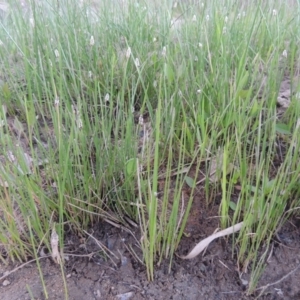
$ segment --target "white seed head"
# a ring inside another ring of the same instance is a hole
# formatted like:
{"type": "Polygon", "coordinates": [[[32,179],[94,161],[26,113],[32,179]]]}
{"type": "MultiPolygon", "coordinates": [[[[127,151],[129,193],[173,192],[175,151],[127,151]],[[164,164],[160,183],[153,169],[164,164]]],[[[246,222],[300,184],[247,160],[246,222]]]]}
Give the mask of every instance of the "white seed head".
{"type": "Polygon", "coordinates": [[[139,118],[139,125],[143,125],[144,124],[144,120],[142,115],[140,115],[139,118]]]}
{"type": "Polygon", "coordinates": [[[76,120],[78,129],[82,129],[83,125],[81,118],[79,118],[76,120]]]}
{"type": "Polygon", "coordinates": [[[176,1],[173,6],[173,8],[177,8],[178,3],[176,1]]]}
{"type": "Polygon", "coordinates": [[[286,58],[287,58],[287,54],[288,56],[287,51],[286,49],[285,49],[282,54],[283,57],[286,58]]]}
{"type": "Polygon", "coordinates": [[[273,9],[272,14],[273,16],[277,16],[277,10],[275,9],[273,9]]]}
{"type": "Polygon", "coordinates": [[[227,33],[227,28],[225,27],[224,26],[222,31],[224,35],[225,34],[227,33]]]}
{"type": "Polygon", "coordinates": [[[299,129],[300,127],[300,119],[299,117],[296,123],[296,129],[299,129]]]}
{"type": "Polygon", "coordinates": [[[206,21],[209,21],[210,20],[210,16],[208,15],[206,15],[206,21]]]}
{"type": "Polygon", "coordinates": [[[88,77],[91,79],[93,75],[92,72],[93,71],[88,71],[88,77]]]}
{"type": "Polygon", "coordinates": [[[105,99],[105,102],[109,102],[110,96],[108,93],[105,95],[104,101],[105,99]]]}
{"type": "Polygon", "coordinates": [[[178,95],[181,99],[183,96],[183,94],[181,90],[178,91],[178,95]]]}
{"type": "Polygon", "coordinates": [[[134,61],[136,68],[139,68],[140,67],[140,63],[139,58],[135,58],[135,61],[134,61]]]}
{"type": "Polygon", "coordinates": [[[203,44],[201,43],[198,44],[199,48],[203,48],[203,44]]]}
{"type": "Polygon", "coordinates": [[[29,17],[29,22],[31,27],[34,27],[35,25],[34,19],[32,16],[30,19],[29,17]]]}
{"type": "Polygon", "coordinates": [[[126,58],[129,59],[131,55],[131,49],[132,48],[128,47],[126,53],[126,58]]]}
{"type": "Polygon", "coordinates": [[[196,92],[198,95],[201,94],[202,90],[200,89],[199,88],[196,92]]]}
{"type": "Polygon", "coordinates": [[[154,80],[153,85],[154,88],[158,87],[157,86],[157,82],[158,81],[154,80]]]}
{"type": "Polygon", "coordinates": [[[12,152],[13,151],[8,151],[7,155],[10,162],[12,162],[16,161],[16,158],[12,152]]]}
{"type": "Polygon", "coordinates": [[[90,46],[93,46],[95,43],[94,37],[92,35],[90,38],[90,46]]]}
{"type": "Polygon", "coordinates": [[[204,3],[202,1],[201,5],[202,9],[204,7],[204,3]]]}
{"type": "Polygon", "coordinates": [[[228,16],[225,16],[224,22],[227,23],[228,21],[228,16]]]}
{"type": "Polygon", "coordinates": [[[51,60],[49,58],[49,64],[51,68],[53,65],[51,60]]]}
{"type": "Polygon", "coordinates": [[[193,22],[197,21],[197,19],[196,15],[193,15],[192,20],[193,22]]]}
{"type": "Polygon", "coordinates": [[[238,20],[240,20],[241,16],[240,12],[239,14],[238,12],[237,19],[238,20]]]}
{"type": "Polygon", "coordinates": [[[164,46],[161,53],[162,57],[166,57],[166,53],[167,51],[166,46],[164,46]]]}
{"type": "Polygon", "coordinates": [[[144,167],[141,163],[139,166],[139,172],[143,172],[144,168],[144,167]]]}
{"type": "Polygon", "coordinates": [[[157,40],[157,38],[155,36],[153,39],[154,44],[157,40]]]}
{"type": "Polygon", "coordinates": [[[59,59],[59,52],[56,48],[54,51],[54,53],[57,59],[58,57],[59,59]]]}
{"type": "Polygon", "coordinates": [[[58,96],[57,95],[54,101],[54,105],[57,107],[59,105],[60,101],[58,96]]]}
{"type": "Polygon", "coordinates": [[[196,62],[198,61],[198,57],[196,55],[194,58],[195,63],[196,62]]]}

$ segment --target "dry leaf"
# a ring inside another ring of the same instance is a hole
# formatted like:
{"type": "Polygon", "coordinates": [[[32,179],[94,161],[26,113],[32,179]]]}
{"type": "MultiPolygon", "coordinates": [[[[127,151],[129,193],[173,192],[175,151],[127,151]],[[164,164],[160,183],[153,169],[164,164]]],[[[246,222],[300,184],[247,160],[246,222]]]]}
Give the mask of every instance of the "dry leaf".
{"type": "Polygon", "coordinates": [[[61,263],[61,259],[60,254],[58,249],[59,237],[55,230],[55,226],[54,225],[52,230],[51,237],[51,253],[53,261],[59,264],[61,263]]]}
{"type": "Polygon", "coordinates": [[[195,257],[200,254],[203,250],[205,250],[212,241],[219,237],[225,236],[236,232],[240,230],[242,228],[243,222],[241,222],[221,231],[213,234],[210,236],[206,238],[197,244],[187,256],[180,257],[183,259],[191,259],[195,257]]]}

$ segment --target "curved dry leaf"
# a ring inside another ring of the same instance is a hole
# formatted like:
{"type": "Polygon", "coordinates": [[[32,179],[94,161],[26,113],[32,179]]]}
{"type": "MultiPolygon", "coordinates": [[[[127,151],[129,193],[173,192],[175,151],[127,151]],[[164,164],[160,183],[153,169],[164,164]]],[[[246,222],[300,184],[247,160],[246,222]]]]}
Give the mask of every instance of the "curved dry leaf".
{"type": "Polygon", "coordinates": [[[187,256],[182,256],[179,258],[186,259],[191,259],[195,257],[200,254],[203,250],[205,250],[212,241],[219,237],[225,236],[236,232],[240,230],[242,228],[243,222],[241,222],[228,228],[213,234],[200,242],[195,246],[187,256]]]}
{"type": "Polygon", "coordinates": [[[59,264],[62,262],[60,254],[58,248],[59,238],[58,234],[57,234],[54,226],[53,226],[50,243],[51,243],[51,253],[53,261],[59,264]]]}

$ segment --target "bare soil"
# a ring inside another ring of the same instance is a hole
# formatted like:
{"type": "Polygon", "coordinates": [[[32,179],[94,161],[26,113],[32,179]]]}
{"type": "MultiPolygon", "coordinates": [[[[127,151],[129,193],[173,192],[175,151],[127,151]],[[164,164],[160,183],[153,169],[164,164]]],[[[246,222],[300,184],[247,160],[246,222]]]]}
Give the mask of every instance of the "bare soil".
{"type": "MultiPolygon", "coordinates": [[[[240,278],[241,271],[237,263],[236,250],[232,246],[231,239],[220,239],[213,242],[203,256],[199,256],[191,260],[185,260],[175,257],[169,272],[169,262],[165,260],[160,266],[156,266],[154,282],[148,281],[145,266],[138,260],[142,258],[141,251],[137,244],[139,232],[133,230],[129,232],[105,223],[100,223],[90,228],[89,233],[93,236],[84,240],[73,234],[67,235],[65,252],[67,252],[63,270],[49,258],[40,259],[44,282],[49,299],[71,299],[75,300],[104,299],[156,299],[178,299],[255,299],[261,292],[261,287],[267,287],[258,299],[300,299],[300,268],[296,269],[300,264],[300,219],[295,218],[284,225],[273,240],[267,266],[258,284],[258,290],[251,296],[245,295],[250,276],[251,266],[248,274],[243,274],[240,278]],[[105,256],[101,249],[104,245],[110,252],[110,257],[105,256]],[[64,277],[66,281],[67,295],[64,286],[64,277]]],[[[1,300],[47,299],[45,294],[36,263],[30,263],[5,277],[1,281],[0,286],[1,300]]],[[[203,193],[199,192],[194,201],[193,213],[186,228],[191,237],[184,237],[177,251],[178,254],[186,254],[200,240],[214,232],[219,225],[218,215],[218,203],[207,207],[204,201],[203,193]]],[[[5,266],[1,264],[0,269],[0,276],[5,275],[22,264],[5,266]]]]}

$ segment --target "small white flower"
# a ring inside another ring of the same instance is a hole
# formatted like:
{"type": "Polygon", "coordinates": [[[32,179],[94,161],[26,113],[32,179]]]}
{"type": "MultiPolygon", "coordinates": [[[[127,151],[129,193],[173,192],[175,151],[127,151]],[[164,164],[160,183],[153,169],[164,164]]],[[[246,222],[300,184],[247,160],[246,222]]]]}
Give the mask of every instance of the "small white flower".
{"type": "Polygon", "coordinates": [[[35,26],[34,18],[32,16],[30,19],[29,17],[29,22],[32,28],[33,27],[35,26]]]}
{"type": "Polygon", "coordinates": [[[197,19],[196,15],[193,15],[192,20],[194,23],[197,19]]]}
{"type": "Polygon", "coordinates": [[[158,87],[157,86],[157,82],[158,81],[154,80],[153,85],[154,88],[158,87]]]}
{"type": "Polygon", "coordinates": [[[154,195],[157,199],[158,195],[158,192],[154,192],[154,195]]]}
{"type": "Polygon", "coordinates": [[[181,90],[178,91],[178,95],[181,99],[183,95],[183,94],[181,90]]]}
{"type": "Polygon", "coordinates": [[[56,48],[54,51],[54,53],[57,59],[58,57],[59,59],[59,52],[56,48]]]}
{"type": "Polygon", "coordinates": [[[167,49],[166,51],[166,46],[164,46],[161,53],[162,57],[166,57],[166,53],[167,49]]]}
{"type": "Polygon", "coordinates": [[[227,28],[225,27],[224,26],[222,31],[224,35],[225,34],[227,33],[227,28]]]}
{"type": "Polygon", "coordinates": [[[204,7],[204,3],[202,1],[201,5],[202,9],[204,7]]]}
{"type": "Polygon", "coordinates": [[[131,49],[132,48],[128,47],[126,53],[126,58],[129,59],[131,55],[131,49]]]}
{"type": "Polygon", "coordinates": [[[275,9],[273,9],[272,14],[273,16],[277,16],[277,10],[275,9]]]}
{"type": "Polygon", "coordinates": [[[57,107],[58,106],[60,101],[58,96],[57,95],[54,101],[54,105],[57,107]]]}
{"type": "Polygon", "coordinates": [[[206,15],[206,21],[209,21],[210,20],[210,16],[208,15],[206,15]]]}
{"type": "Polygon", "coordinates": [[[199,48],[203,48],[203,44],[201,43],[198,44],[199,48]]]}
{"type": "Polygon", "coordinates": [[[143,125],[144,124],[144,120],[142,115],[140,115],[139,118],[139,125],[143,125]]]}
{"type": "Polygon", "coordinates": [[[92,72],[93,71],[88,71],[88,77],[91,79],[93,75],[92,72]]]}
{"type": "Polygon", "coordinates": [[[227,23],[228,21],[228,16],[225,16],[224,22],[227,23]]]}
{"type": "Polygon", "coordinates": [[[285,49],[282,54],[283,57],[287,58],[287,54],[288,56],[287,51],[286,49],[285,49]]]}
{"type": "Polygon", "coordinates": [[[136,68],[139,68],[140,66],[140,62],[138,58],[135,58],[135,61],[134,61],[136,68]]]}
{"type": "Polygon", "coordinates": [[[157,40],[157,38],[155,36],[153,39],[154,44],[157,40]]]}
{"type": "Polygon", "coordinates": [[[196,92],[198,95],[201,94],[202,90],[200,89],[199,88],[196,92]]]}
{"type": "Polygon", "coordinates": [[[105,95],[104,101],[105,99],[105,102],[109,102],[110,96],[108,93],[105,95]]]}

